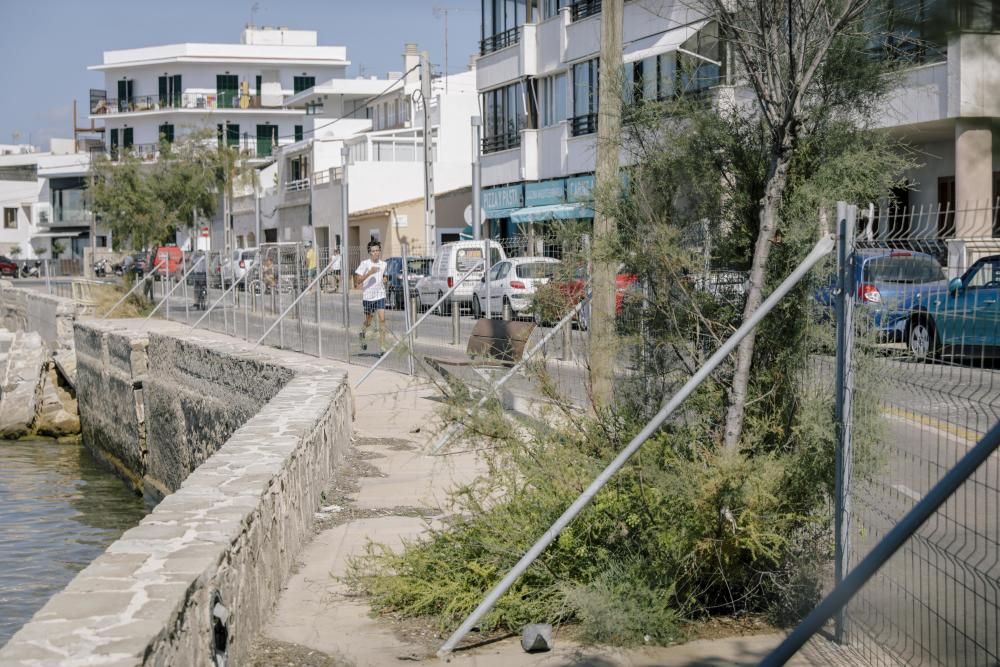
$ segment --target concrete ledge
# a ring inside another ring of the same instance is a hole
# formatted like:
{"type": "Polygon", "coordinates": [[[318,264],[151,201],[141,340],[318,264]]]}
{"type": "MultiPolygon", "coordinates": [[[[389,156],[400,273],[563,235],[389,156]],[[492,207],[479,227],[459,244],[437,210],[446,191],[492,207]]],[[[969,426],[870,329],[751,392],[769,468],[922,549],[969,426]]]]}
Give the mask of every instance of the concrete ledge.
{"type": "Polygon", "coordinates": [[[71,299],[61,298],[39,290],[17,287],[10,280],[0,280],[0,326],[13,331],[33,331],[39,333],[50,349],[68,348],[72,346],[74,320],[87,314],[87,308],[71,299]]]}
{"type": "MultiPolygon", "coordinates": [[[[214,451],[211,441],[193,439],[210,449],[197,467],[136,527],[128,531],[51,600],[0,651],[0,665],[212,665],[217,639],[225,641],[226,664],[241,664],[275,601],[301,545],[308,538],[320,494],[350,440],[352,400],[345,373],[332,363],[268,348],[253,349],[238,340],[209,332],[194,332],[173,323],[120,320],[77,324],[77,343],[92,360],[99,354],[109,377],[124,385],[126,356],[131,374],[138,364],[132,353],[145,347],[149,362],[147,377],[156,410],[182,409],[176,423],[188,423],[184,415],[208,418],[228,397],[200,393],[225,385],[246,411],[256,396],[263,404],[214,451]]],[[[100,410],[96,399],[84,395],[110,385],[90,380],[80,384],[81,410],[100,410]]],[[[133,406],[106,406],[107,410],[129,416],[133,406]]],[[[163,438],[187,437],[175,429],[163,438]]],[[[222,421],[240,414],[232,411],[222,421]]]]}

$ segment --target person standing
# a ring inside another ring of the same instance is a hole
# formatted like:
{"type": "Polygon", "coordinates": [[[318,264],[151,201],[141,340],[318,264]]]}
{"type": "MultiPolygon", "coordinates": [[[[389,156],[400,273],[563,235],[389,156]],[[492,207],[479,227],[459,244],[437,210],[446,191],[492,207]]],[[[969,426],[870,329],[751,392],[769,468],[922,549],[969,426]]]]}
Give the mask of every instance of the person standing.
{"type": "Polygon", "coordinates": [[[333,277],[334,292],[339,292],[342,266],[341,263],[341,254],[339,246],[334,249],[332,258],[331,259],[331,266],[330,273],[332,273],[333,277]]]}
{"type": "Polygon", "coordinates": [[[362,301],[365,319],[359,336],[361,340],[361,350],[367,350],[366,334],[376,313],[378,317],[379,342],[380,352],[385,350],[385,306],[386,292],[385,288],[386,272],[386,262],[381,260],[381,245],[379,241],[372,239],[367,246],[369,257],[360,263],[354,274],[354,287],[363,289],[362,301]]]}
{"type": "Polygon", "coordinates": [[[310,283],[316,278],[317,272],[317,260],[316,251],[314,246],[311,242],[307,244],[305,256],[307,269],[308,279],[310,283]]]}

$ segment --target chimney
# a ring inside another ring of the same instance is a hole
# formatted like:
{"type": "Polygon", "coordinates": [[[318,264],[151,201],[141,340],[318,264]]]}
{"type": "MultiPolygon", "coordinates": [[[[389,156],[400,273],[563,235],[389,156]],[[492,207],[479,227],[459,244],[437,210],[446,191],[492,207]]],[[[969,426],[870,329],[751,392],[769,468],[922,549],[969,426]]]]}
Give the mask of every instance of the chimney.
{"type": "Polygon", "coordinates": [[[403,69],[406,73],[404,83],[406,84],[417,83],[420,79],[420,74],[419,69],[415,69],[411,72],[410,70],[418,65],[420,61],[417,43],[406,43],[403,56],[403,69]]]}

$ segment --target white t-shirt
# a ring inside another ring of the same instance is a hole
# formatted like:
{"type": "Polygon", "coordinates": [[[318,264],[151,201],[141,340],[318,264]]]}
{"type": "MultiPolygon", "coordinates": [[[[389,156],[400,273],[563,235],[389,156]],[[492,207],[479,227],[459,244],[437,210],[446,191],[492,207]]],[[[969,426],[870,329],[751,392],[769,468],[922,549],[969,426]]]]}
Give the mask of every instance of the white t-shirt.
{"type": "Polygon", "coordinates": [[[370,276],[362,282],[363,296],[363,301],[375,301],[386,298],[386,293],[383,278],[388,265],[385,261],[373,262],[369,259],[365,259],[360,264],[354,273],[359,276],[363,276],[373,267],[379,270],[370,276]]]}

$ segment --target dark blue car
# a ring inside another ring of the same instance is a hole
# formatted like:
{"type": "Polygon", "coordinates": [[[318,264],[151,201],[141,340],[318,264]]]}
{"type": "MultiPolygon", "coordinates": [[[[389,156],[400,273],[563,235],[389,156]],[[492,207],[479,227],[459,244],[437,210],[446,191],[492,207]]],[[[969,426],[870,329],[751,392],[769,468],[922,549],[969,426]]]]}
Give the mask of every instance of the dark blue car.
{"type": "MultiPolygon", "coordinates": [[[[935,257],[927,253],[887,249],[859,249],[854,253],[855,319],[865,324],[868,331],[874,332],[882,342],[899,342],[904,340],[907,332],[907,324],[914,307],[930,294],[941,294],[946,292],[948,283],[942,267],[935,257]]],[[[819,289],[816,295],[818,302],[833,307],[833,285],[819,289]]]]}
{"type": "Polygon", "coordinates": [[[906,324],[906,339],[909,350],[916,357],[922,359],[940,356],[966,358],[1000,358],[1000,255],[992,255],[978,259],[960,278],[953,278],[946,290],[926,294],[914,304],[906,324]]]}

